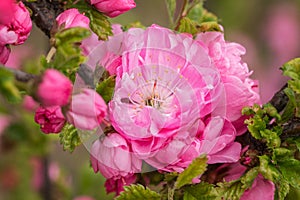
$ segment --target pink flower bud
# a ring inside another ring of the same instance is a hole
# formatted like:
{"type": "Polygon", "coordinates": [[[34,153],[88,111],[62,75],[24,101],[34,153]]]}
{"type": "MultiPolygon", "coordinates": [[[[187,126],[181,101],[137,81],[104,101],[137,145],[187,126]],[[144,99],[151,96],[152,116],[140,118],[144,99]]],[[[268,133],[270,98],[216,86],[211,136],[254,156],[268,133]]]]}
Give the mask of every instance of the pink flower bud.
{"type": "Polygon", "coordinates": [[[4,24],[0,24],[0,45],[4,45],[9,44],[18,45],[24,43],[27,39],[29,35],[32,28],[32,23],[30,17],[30,15],[28,11],[22,2],[17,3],[19,4],[14,4],[14,12],[12,17],[8,23],[4,24]]]}
{"type": "Polygon", "coordinates": [[[89,89],[84,89],[82,93],[73,96],[72,99],[71,105],[69,110],[67,113],[67,120],[77,128],[84,130],[91,130],[97,127],[102,121],[106,114],[107,106],[106,104],[100,95],[93,90],[89,89]]]}
{"type": "Polygon", "coordinates": [[[135,0],[90,0],[90,3],[95,6],[97,10],[101,12],[110,17],[115,17],[135,7],[136,5],[134,1],[135,0]]]}
{"type": "Polygon", "coordinates": [[[62,129],[64,126],[66,120],[65,119],[61,111],[61,108],[58,106],[54,106],[50,107],[40,107],[36,110],[35,117],[35,122],[39,124],[42,131],[43,132],[47,134],[50,133],[59,133],[62,129]]]}
{"type": "Polygon", "coordinates": [[[115,133],[109,135],[94,142],[91,148],[91,160],[92,166],[95,172],[100,171],[103,176],[108,179],[112,178],[116,179],[127,176],[127,175],[135,173],[139,173],[141,170],[142,161],[140,160],[131,152],[126,140],[120,135],[115,133]]]}
{"type": "Polygon", "coordinates": [[[5,64],[7,61],[9,57],[10,52],[10,48],[9,48],[6,46],[4,46],[0,45],[0,64],[5,64]]]}
{"type": "Polygon", "coordinates": [[[9,23],[9,22],[13,16],[14,10],[14,2],[15,4],[14,0],[4,0],[0,1],[0,12],[1,14],[0,19],[0,23],[3,24],[9,23]]]}
{"type": "Polygon", "coordinates": [[[38,87],[37,92],[38,98],[43,106],[62,106],[67,104],[71,95],[72,91],[72,83],[68,78],[58,71],[53,69],[48,69],[44,74],[42,80],[42,81],[38,87]]]}
{"type": "Polygon", "coordinates": [[[69,9],[60,14],[56,19],[58,26],[64,26],[64,28],[81,27],[89,29],[89,22],[90,22],[89,18],[80,13],[79,12],[77,9],[73,8],[74,9],[69,9]]]}

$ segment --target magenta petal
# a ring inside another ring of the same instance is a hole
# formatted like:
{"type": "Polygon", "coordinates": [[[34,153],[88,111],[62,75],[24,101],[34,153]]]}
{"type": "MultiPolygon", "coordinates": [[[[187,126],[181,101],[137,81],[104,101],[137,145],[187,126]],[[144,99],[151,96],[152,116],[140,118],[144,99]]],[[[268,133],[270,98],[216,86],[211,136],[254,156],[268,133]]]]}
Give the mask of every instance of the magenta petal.
{"type": "Polygon", "coordinates": [[[262,175],[259,174],[257,178],[255,179],[251,188],[245,191],[241,198],[241,200],[258,200],[262,199],[265,200],[273,200],[274,198],[275,191],[275,187],[274,183],[268,180],[264,179],[262,175]]]}

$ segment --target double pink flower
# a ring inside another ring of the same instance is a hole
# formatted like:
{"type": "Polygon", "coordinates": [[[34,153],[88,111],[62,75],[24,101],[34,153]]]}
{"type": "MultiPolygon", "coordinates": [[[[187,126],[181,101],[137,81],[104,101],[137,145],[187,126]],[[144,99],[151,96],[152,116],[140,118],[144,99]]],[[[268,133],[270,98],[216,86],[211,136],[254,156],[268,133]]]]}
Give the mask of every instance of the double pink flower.
{"type": "Polygon", "coordinates": [[[9,45],[16,45],[23,44],[28,37],[30,33],[32,27],[32,23],[30,18],[30,14],[22,2],[15,3],[15,1],[11,0],[3,0],[0,4],[0,11],[1,15],[0,20],[0,64],[5,64],[8,59],[10,52],[9,45]]]}
{"type": "MultiPolygon", "coordinates": [[[[85,42],[83,46],[89,57],[88,63],[93,69],[97,63],[104,66],[112,75],[116,75],[116,83],[114,97],[109,103],[109,121],[117,133],[112,134],[124,139],[124,144],[133,157],[146,162],[157,169],[163,171],[183,171],[198,155],[205,154],[209,157],[208,163],[234,163],[240,159],[241,145],[235,141],[236,136],[243,133],[245,128],[241,114],[242,107],[260,102],[256,82],[248,77],[251,75],[246,64],[240,58],[245,53],[245,49],[239,44],[226,42],[222,33],[201,33],[194,39],[186,34],[177,34],[170,30],[154,25],[145,30],[134,28],[124,32],[115,30],[115,35],[106,42],[99,42],[97,47],[85,42]]],[[[93,170],[102,172],[107,179],[120,176],[124,178],[137,171],[135,167],[125,173],[118,167],[113,167],[113,176],[107,176],[107,166],[115,166],[113,155],[106,152],[117,152],[123,148],[120,143],[109,150],[99,150],[101,146],[98,140],[93,144],[91,151],[92,161],[98,165],[93,164],[93,170]],[[102,162],[105,155],[106,161],[102,162]]],[[[128,159],[126,167],[132,167],[132,159],[128,159]]],[[[114,145],[115,140],[104,140],[114,145]]],[[[126,166],[121,160],[118,165],[126,166]]]]}

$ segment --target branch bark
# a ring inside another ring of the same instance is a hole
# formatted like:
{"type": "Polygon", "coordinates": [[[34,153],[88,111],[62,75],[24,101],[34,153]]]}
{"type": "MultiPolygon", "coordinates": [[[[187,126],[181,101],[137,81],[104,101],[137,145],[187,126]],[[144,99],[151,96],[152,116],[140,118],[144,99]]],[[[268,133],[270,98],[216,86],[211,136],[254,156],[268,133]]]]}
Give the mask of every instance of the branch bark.
{"type": "Polygon", "coordinates": [[[32,74],[27,73],[16,69],[0,66],[0,68],[3,68],[13,73],[15,77],[16,80],[22,82],[26,83],[27,82],[28,82],[33,79],[37,78],[37,76],[32,74]]]}
{"type": "Polygon", "coordinates": [[[273,97],[270,101],[271,104],[276,108],[278,112],[280,112],[284,109],[287,104],[289,100],[288,96],[285,94],[284,89],[287,88],[287,84],[285,84],[273,97]]]}
{"type": "Polygon", "coordinates": [[[51,30],[54,24],[56,18],[63,10],[63,4],[58,0],[38,0],[34,2],[27,2],[26,0],[22,0],[25,5],[29,8],[30,8],[32,12],[32,16],[31,17],[32,19],[39,28],[49,37],[51,36],[51,30]]]}

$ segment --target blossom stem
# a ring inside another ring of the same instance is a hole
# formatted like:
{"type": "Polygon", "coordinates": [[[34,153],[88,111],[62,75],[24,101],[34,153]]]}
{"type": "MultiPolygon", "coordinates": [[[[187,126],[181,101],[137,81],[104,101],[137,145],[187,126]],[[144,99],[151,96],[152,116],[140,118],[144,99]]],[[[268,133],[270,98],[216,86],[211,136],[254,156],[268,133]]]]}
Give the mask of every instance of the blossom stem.
{"type": "Polygon", "coordinates": [[[46,57],[47,62],[49,63],[52,59],[56,52],[56,48],[55,47],[51,47],[51,48],[46,57]]]}
{"type": "Polygon", "coordinates": [[[182,4],[182,0],[177,0],[176,3],[176,9],[178,9],[179,10],[177,15],[174,16],[177,16],[174,21],[175,26],[174,30],[176,30],[176,32],[179,28],[181,20],[184,16],[183,14],[188,3],[188,1],[186,0],[184,0],[182,4]],[[180,7],[177,5],[181,5],[181,7],[180,7]]]}

